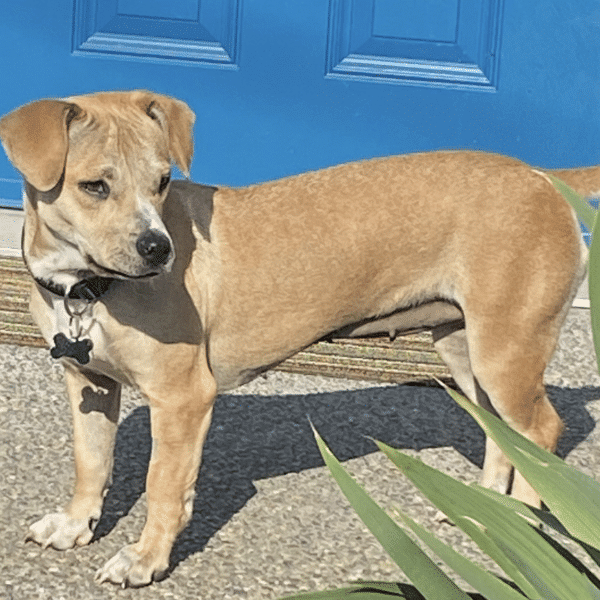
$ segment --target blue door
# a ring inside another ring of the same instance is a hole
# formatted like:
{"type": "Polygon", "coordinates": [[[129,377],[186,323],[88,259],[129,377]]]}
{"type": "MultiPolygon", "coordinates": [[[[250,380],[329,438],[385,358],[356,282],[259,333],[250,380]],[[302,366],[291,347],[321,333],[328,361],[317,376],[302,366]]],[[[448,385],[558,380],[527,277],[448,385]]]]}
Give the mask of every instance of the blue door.
{"type": "MultiPolygon", "coordinates": [[[[187,100],[197,115],[192,179],[203,183],[241,185],[365,157],[444,148],[482,149],[512,155],[539,166],[566,166],[600,163],[600,4],[593,0],[51,0],[17,0],[0,4],[0,114],[39,97],[61,97],[99,90],[146,88],[187,100]]],[[[0,205],[20,207],[20,179],[2,154],[0,158],[0,205]]]]}

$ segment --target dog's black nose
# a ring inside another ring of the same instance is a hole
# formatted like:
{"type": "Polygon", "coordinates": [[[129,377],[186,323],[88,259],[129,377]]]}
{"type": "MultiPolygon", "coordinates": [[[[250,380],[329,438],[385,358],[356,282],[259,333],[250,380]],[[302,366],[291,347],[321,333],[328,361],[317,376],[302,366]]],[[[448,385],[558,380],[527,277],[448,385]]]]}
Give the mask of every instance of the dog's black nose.
{"type": "Polygon", "coordinates": [[[155,267],[162,265],[167,262],[171,252],[171,245],[169,240],[164,234],[159,231],[150,229],[143,233],[138,239],[136,243],[136,247],[139,254],[146,262],[155,267]]]}

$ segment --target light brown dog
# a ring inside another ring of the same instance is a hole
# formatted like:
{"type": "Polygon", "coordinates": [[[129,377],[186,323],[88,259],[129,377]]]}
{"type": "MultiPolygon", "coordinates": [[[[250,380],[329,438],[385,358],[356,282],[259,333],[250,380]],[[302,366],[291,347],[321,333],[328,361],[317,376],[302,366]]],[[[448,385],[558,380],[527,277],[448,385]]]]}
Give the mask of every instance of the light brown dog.
{"type": "MultiPolygon", "coordinates": [[[[11,161],[25,178],[24,258],[35,280],[30,308],[55,356],[63,361],[74,422],[76,481],[72,502],[60,513],[50,514],[31,526],[29,537],[40,544],[62,549],[90,542],[109,482],[122,383],[137,385],[150,401],[153,447],[147,480],[148,517],[139,541],[124,548],[97,573],[98,580],[136,586],[147,584],[167,572],[172,544],[191,516],[195,483],[216,394],[242,384],[322,337],[373,335],[431,329],[436,346],[463,391],[544,448],[554,449],[563,424],[546,396],[542,378],[567,311],[585,272],[586,252],[574,214],[543,172],[503,156],[469,152],[434,152],[353,163],[241,189],[215,188],[170,179],[171,161],[187,174],[191,160],[193,113],[182,101],[141,91],[38,101],[15,110],[0,121],[0,137],[11,161]]],[[[495,445],[488,440],[482,484],[508,492],[512,468],[495,445]]],[[[600,167],[554,172],[582,194],[600,189],[600,167]]],[[[533,504],[540,500],[517,472],[511,494],[533,504]]]]}

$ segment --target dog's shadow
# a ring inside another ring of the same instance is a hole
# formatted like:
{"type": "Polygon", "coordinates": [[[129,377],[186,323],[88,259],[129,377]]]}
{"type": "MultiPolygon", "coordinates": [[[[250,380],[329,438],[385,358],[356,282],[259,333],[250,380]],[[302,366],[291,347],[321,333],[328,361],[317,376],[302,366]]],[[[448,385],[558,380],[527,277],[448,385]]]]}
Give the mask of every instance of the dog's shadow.
{"type": "MultiPolygon", "coordinates": [[[[280,396],[229,395],[218,398],[204,451],[192,521],[178,539],[170,559],[173,567],[192,554],[203,549],[212,536],[256,493],[253,481],[299,471],[323,465],[309,423],[309,418],[339,459],[345,460],[374,452],[376,448],[369,436],[401,449],[452,446],[470,461],[481,466],[484,453],[484,435],[475,422],[440,389],[411,386],[393,386],[316,394],[280,396]]],[[[96,530],[95,539],[102,537],[112,530],[120,518],[129,512],[143,492],[151,445],[148,408],[142,407],[134,410],[120,425],[117,436],[113,482],[105,501],[103,515],[96,530]]],[[[565,423],[566,429],[558,447],[558,454],[564,457],[587,436],[595,424],[585,407],[588,402],[599,398],[600,388],[565,389],[551,386],[547,392],[565,423]]]]}

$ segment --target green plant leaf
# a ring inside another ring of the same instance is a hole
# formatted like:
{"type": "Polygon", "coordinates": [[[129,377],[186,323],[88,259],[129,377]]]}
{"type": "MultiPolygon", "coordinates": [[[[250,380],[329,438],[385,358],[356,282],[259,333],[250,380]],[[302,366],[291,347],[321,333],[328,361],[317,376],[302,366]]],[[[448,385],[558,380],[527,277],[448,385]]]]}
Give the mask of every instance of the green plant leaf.
{"type": "Polygon", "coordinates": [[[456,402],[476,419],[487,435],[495,441],[512,463],[539,494],[555,516],[574,537],[585,542],[591,546],[597,548],[600,540],[600,483],[568,465],[561,459],[520,435],[499,419],[484,409],[472,403],[440,382],[456,402]]]}
{"type": "Polygon", "coordinates": [[[575,211],[579,220],[585,225],[589,232],[593,232],[597,212],[584,197],[577,194],[574,190],[561,180],[554,176],[548,173],[546,173],[555,187],[565,198],[571,205],[575,211]]]}
{"type": "Polygon", "coordinates": [[[427,530],[399,511],[399,516],[407,527],[408,527],[439,557],[451,568],[475,589],[484,594],[487,600],[523,600],[522,594],[516,591],[500,579],[486,571],[476,564],[467,559],[450,547],[443,543],[427,530]]]}
{"type": "Polygon", "coordinates": [[[589,265],[588,280],[590,304],[590,311],[593,339],[598,369],[600,372],[600,224],[597,218],[593,228],[591,243],[589,253],[589,265]]]}
{"type": "MultiPolygon", "coordinates": [[[[485,488],[477,484],[470,484],[485,495],[497,501],[501,504],[522,515],[528,519],[531,523],[542,523],[562,535],[571,539],[584,549],[584,550],[595,563],[600,566],[600,551],[572,535],[551,512],[529,506],[513,498],[490,489],[485,488]]],[[[597,587],[600,589],[600,581],[597,587]]]]}
{"type": "Polygon", "coordinates": [[[342,491],[360,518],[378,540],[381,545],[427,600],[437,600],[442,597],[446,600],[469,600],[469,596],[458,587],[419,547],[402,529],[366,492],[345,470],[329,449],[316,430],[313,428],[316,441],[325,462],[342,491]]]}
{"type": "MultiPolygon", "coordinates": [[[[556,517],[549,511],[527,505],[507,495],[503,494],[491,489],[485,488],[477,484],[471,484],[471,486],[478,490],[483,494],[495,500],[501,504],[522,515],[530,522],[536,526],[542,524],[562,535],[572,540],[582,548],[596,564],[600,566],[600,551],[572,535],[556,517]]],[[[597,588],[600,588],[600,580],[597,588]]]]}
{"type": "MultiPolygon", "coordinates": [[[[568,561],[580,572],[584,574],[593,585],[597,592],[595,593],[600,593],[600,579],[591,571],[574,555],[557,540],[553,538],[541,529],[536,529],[536,532],[562,556],[568,561]]],[[[579,542],[579,544],[585,547],[585,543],[579,542]]]]}
{"type": "Polygon", "coordinates": [[[578,194],[563,181],[547,173],[555,187],[571,205],[575,211],[579,220],[583,223],[591,234],[591,241],[589,255],[589,277],[588,281],[593,339],[598,369],[600,373],[600,238],[597,234],[600,228],[597,217],[597,212],[586,199],[578,194]]]}
{"type": "Polygon", "coordinates": [[[568,600],[575,598],[579,600],[597,598],[591,594],[589,581],[542,539],[525,519],[472,487],[462,483],[426,465],[419,460],[408,456],[378,441],[378,446],[425,495],[457,525],[479,545],[481,549],[493,559],[529,598],[547,598],[547,589],[551,590],[554,598],[568,600]]]}

